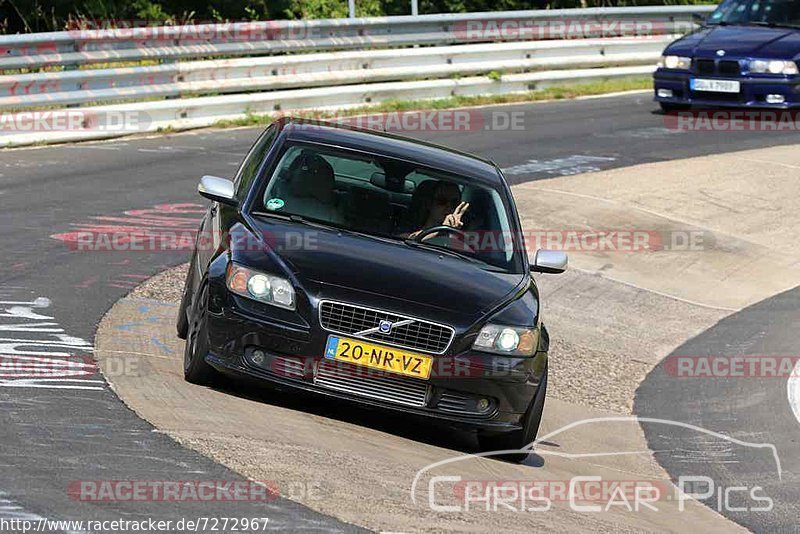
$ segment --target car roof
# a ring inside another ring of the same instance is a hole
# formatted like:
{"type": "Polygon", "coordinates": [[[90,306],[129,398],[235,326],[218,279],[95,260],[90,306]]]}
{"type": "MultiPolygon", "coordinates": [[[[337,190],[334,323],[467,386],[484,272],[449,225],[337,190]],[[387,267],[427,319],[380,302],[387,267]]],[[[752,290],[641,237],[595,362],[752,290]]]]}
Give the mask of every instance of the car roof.
{"type": "Polygon", "coordinates": [[[284,131],[287,140],[292,141],[324,144],[371,153],[405,161],[470,178],[495,186],[501,185],[501,178],[496,165],[490,160],[431,143],[375,130],[358,128],[350,125],[307,119],[285,117],[275,122],[284,131]]]}

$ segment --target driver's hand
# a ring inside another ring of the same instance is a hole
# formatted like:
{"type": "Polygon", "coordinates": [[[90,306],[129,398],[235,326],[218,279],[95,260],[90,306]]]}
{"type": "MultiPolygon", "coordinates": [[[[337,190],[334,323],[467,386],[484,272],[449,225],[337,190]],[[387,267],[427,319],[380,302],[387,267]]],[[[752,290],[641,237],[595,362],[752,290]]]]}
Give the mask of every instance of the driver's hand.
{"type": "Polygon", "coordinates": [[[451,214],[449,214],[444,218],[443,225],[449,226],[453,228],[460,229],[463,225],[462,218],[465,213],[469,207],[469,203],[465,202],[461,202],[451,214]]]}

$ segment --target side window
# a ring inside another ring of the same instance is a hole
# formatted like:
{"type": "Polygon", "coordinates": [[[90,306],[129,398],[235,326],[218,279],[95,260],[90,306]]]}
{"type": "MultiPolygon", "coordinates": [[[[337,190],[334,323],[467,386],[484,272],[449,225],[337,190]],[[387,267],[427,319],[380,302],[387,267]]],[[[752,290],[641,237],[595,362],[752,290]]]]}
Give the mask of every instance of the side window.
{"type": "Polygon", "coordinates": [[[251,185],[276,134],[276,127],[272,125],[264,131],[251,148],[236,174],[234,181],[236,195],[239,199],[244,195],[251,185]]]}

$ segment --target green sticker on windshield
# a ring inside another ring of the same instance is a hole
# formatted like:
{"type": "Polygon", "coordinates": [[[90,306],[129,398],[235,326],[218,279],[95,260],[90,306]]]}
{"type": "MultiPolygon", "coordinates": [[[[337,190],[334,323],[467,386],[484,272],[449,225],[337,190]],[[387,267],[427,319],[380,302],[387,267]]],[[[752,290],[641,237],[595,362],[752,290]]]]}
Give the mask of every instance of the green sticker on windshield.
{"type": "Polygon", "coordinates": [[[271,198],[266,203],[266,208],[271,211],[278,210],[284,207],[285,203],[282,199],[278,198],[271,198]]]}

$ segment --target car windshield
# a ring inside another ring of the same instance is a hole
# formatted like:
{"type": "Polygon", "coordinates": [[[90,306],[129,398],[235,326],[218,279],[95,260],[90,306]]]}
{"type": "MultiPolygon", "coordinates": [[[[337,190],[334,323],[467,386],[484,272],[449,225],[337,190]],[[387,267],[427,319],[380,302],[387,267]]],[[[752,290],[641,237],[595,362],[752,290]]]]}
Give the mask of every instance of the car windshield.
{"type": "Polygon", "coordinates": [[[710,16],[708,20],[709,24],[763,25],[770,26],[800,27],[800,0],[726,0],[710,16]]]}
{"type": "Polygon", "coordinates": [[[463,177],[426,168],[403,161],[339,149],[307,144],[288,144],[266,186],[261,205],[255,210],[258,215],[294,216],[295,220],[319,223],[381,239],[390,239],[404,245],[455,255],[491,268],[518,273],[520,266],[507,207],[500,192],[463,177]]]}

